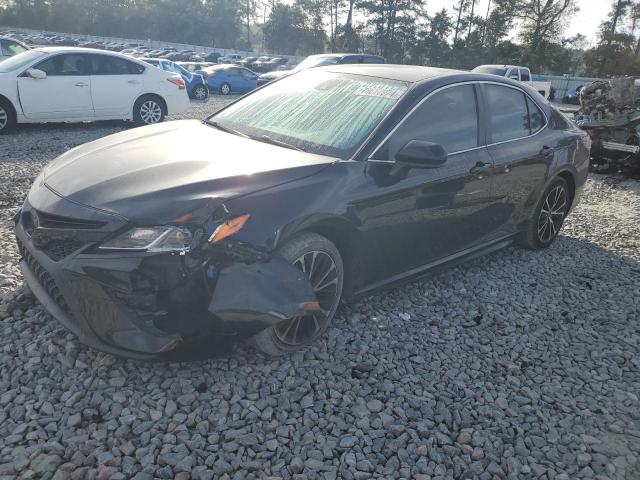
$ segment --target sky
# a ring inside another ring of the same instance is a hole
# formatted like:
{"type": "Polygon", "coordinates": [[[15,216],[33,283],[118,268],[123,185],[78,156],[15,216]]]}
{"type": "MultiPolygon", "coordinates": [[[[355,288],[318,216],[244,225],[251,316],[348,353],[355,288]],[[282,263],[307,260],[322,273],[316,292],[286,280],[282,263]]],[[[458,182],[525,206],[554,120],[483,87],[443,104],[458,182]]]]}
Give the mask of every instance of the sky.
{"type": "MultiPolygon", "coordinates": [[[[578,33],[582,33],[587,36],[587,41],[595,43],[596,39],[596,33],[600,23],[605,20],[609,11],[612,0],[575,0],[581,10],[571,19],[564,36],[571,37],[578,33]]],[[[454,5],[458,3],[457,0],[426,0],[428,13],[432,14],[442,9],[443,7],[453,11],[454,5]]],[[[486,15],[487,5],[489,0],[479,0],[479,6],[476,7],[479,14],[486,15]]]]}

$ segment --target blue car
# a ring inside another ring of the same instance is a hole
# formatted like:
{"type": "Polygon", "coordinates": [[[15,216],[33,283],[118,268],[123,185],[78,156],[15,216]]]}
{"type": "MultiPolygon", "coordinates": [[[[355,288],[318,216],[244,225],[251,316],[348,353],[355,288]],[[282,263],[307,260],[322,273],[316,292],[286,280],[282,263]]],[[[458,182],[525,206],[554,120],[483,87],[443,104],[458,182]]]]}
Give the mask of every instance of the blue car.
{"type": "Polygon", "coordinates": [[[190,98],[198,100],[206,100],[209,96],[209,88],[202,74],[190,72],[176,63],[166,59],[146,58],[141,58],[141,60],[166,71],[180,74],[186,85],[187,92],[190,98]]]}
{"type": "Polygon", "coordinates": [[[226,95],[233,93],[245,93],[257,88],[257,83],[258,75],[247,68],[229,64],[227,65],[219,65],[206,68],[197,72],[204,76],[211,91],[226,95]]]}

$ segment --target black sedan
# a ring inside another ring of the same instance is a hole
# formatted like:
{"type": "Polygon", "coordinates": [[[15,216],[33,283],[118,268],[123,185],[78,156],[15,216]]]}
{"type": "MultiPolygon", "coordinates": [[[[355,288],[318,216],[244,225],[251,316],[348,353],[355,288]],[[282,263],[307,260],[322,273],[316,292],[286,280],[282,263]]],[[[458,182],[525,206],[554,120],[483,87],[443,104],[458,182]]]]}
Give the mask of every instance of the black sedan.
{"type": "Polygon", "coordinates": [[[243,97],[202,122],[194,120],[176,121],[122,132],[70,150],[44,168],[15,219],[24,277],[44,308],[88,344],[105,351],[138,358],[155,357],[247,339],[265,353],[276,355],[298,349],[318,339],[330,324],[341,299],[353,299],[516,242],[533,250],[550,246],[571,209],[577,203],[588,172],[588,138],[536,92],[521,83],[493,76],[419,67],[380,65],[342,65],[302,71],[243,97]]]}

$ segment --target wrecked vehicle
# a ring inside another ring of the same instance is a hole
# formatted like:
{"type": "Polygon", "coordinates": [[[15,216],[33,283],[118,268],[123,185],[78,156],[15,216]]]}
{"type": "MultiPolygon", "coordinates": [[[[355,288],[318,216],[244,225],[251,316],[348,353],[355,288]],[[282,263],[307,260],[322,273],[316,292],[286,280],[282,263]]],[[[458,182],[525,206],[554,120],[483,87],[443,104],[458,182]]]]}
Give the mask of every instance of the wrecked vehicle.
{"type": "Polygon", "coordinates": [[[582,129],[587,131],[592,141],[591,154],[592,169],[599,172],[626,171],[640,171],[640,106],[637,102],[637,93],[638,81],[631,77],[597,81],[581,89],[579,95],[581,109],[574,114],[574,122],[582,129]]]}
{"type": "Polygon", "coordinates": [[[46,309],[85,343],[101,350],[134,358],[160,357],[197,348],[212,350],[246,338],[265,353],[279,355],[302,347],[319,338],[329,325],[341,299],[353,299],[441,267],[499,249],[517,240],[529,249],[545,248],[553,242],[568,212],[577,201],[586,178],[589,154],[583,144],[585,136],[532,89],[507,78],[422,67],[371,65],[340,65],[299,72],[235,101],[203,122],[186,119],[119,133],[70,150],[45,167],[36,180],[14,222],[25,280],[46,309]]]}

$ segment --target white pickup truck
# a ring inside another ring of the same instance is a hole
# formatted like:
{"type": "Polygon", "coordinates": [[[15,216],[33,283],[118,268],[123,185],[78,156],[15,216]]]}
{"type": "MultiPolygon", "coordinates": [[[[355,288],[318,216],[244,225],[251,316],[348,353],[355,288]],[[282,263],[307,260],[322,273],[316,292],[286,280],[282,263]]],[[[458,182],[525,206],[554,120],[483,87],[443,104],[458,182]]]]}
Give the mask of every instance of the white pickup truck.
{"type": "Polygon", "coordinates": [[[490,74],[506,77],[528,84],[536,90],[547,99],[552,99],[552,87],[551,82],[537,81],[533,81],[531,73],[528,67],[509,65],[480,65],[472,70],[472,72],[490,74]]]}

